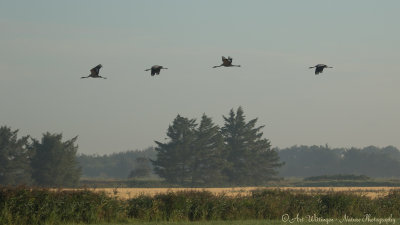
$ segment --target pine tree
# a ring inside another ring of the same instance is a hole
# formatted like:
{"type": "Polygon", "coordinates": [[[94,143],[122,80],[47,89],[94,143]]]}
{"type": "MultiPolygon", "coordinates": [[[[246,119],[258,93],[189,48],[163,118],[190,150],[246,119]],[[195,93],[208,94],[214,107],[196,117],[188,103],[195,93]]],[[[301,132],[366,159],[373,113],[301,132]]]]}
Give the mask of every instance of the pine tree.
{"type": "Polygon", "coordinates": [[[19,139],[17,138],[18,130],[12,131],[10,127],[2,126],[0,129],[0,184],[6,185],[31,184],[31,170],[30,165],[31,151],[27,148],[28,144],[28,140],[29,136],[25,136],[19,139]]]}
{"type": "Polygon", "coordinates": [[[200,124],[196,132],[196,139],[194,145],[194,151],[192,155],[191,165],[192,175],[192,185],[197,184],[208,185],[212,185],[224,183],[227,177],[222,174],[223,169],[227,167],[227,163],[225,159],[223,154],[224,146],[223,138],[220,132],[220,128],[213,123],[211,118],[203,114],[200,124]]]}
{"type": "Polygon", "coordinates": [[[35,154],[32,160],[33,177],[37,185],[48,187],[74,186],[78,183],[81,173],[81,169],[79,166],[76,156],[78,147],[75,144],[77,137],[71,139],[64,142],[62,142],[62,134],[51,134],[47,132],[43,136],[40,142],[34,139],[32,146],[35,152],[35,154]]]}
{"type": "Polygon", "coordinates": [[[244,114],[242,109],[240,106],[235,113],[232,108],[228,117],[223,117],[225,122],[224,127],[222,127],[221,131],[225,141],[227,153],[227,160],[232,166],[224,170],[231,184],[240,185],[257,185],[262,184],[269,180],[273,179],[277,172],[275,169],[282,165],[279,161],[279,156],[271,147],[269,140],[265,139],[261,130],[264,126],[255,127],[257,122],[257,118],[246,123],[244,114]]]}
{"type": "Polygon", "coordinates": [[[193,149],[193,143],[195,139],[195,130],[196,126],[195,119],[189,119],[177,115],[173,122],[173,124],[169,126],[167,133],[170,142],[164,143],[156,141],[157,146],[155,149],[157,153],[157,159],[152,162],[154,166],[155,173],[166,180],[166,182],[183,184],[190,180],[190,172],[191,156],[193,149]]]}

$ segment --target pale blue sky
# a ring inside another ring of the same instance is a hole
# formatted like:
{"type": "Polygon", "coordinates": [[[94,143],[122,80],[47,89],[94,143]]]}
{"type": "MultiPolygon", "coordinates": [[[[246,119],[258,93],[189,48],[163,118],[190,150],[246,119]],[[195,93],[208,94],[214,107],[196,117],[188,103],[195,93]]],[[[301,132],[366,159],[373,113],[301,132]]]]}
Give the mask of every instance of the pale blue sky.
{"type": "Polygon", "coordinates": [[[335,147],[363,147],[369,145],[400,147],[400,92],[399,85],[400,35],[399,22],[400,1],[320,1],[237,1],[233,0],[173,1],[162,0],[134,1],[0,1],[0,125],[6,125],[37,138],[47,131],[61,133],[68,139],[78,134],[79,152],[104,154],[132,149],[141,149],[154,145],[154,140],[164,140],[166,129],[178,113],[189,118],[200,118],[203,112],[212,117],[217,124],[223,125],[222,115],[227,115],[230,109],[242,106],[248,119],[259,117],[259,125],[265,124],[264,133],[274,146],[283,148],[297,144],[320,145],[328,144],[335,147]],[[104,66],[100,72],[108,80],[86,79],[81,81],[80,77],[88,75],[91,68],[100,63],[104,66]],[[221,63],[221,55],[233,57],[235,64],[241,64],[241,68],[210,68],[221,63]],[[316,77],[308,67],[322,62],[335,67],[316,77]],[[155,78],[143,70],[157,63],[169,68],[155,78]]]}

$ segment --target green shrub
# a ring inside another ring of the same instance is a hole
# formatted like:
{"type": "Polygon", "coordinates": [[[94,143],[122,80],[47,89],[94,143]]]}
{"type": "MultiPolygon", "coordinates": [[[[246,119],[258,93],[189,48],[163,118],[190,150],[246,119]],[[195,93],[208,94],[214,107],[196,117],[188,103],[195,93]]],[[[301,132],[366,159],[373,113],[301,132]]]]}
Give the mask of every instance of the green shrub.
{"type": "Polygon", "coordinates": [[[280,220],[283,215],[288,213],[291,217],[313,215],[325,218],[341,218],[345,215],[355,218],[361,218],[368,214],[374,217],[400,217],[400,191],[391,191],[388,196],[375,199],[371,199],[363,195],[344,192],[335,192],[308,194],[279,190],[265,190],[253,191],[251,195],[245,196],[238,195],[236,196],[216,195],[206,191],[192,191],[170,192],[153,196],[142,195],[125,201],[110,197],[104,193],[93,192],[88,190],[70,191],[39,189],[31,189],[23,187],[15,188],[0,187],[0,225],[12,225],[16,224],[23,225],[50,224],[77,223],[96,223],[120,221],[125,221],[129,219],[135,219],[143,221],[192,221],[265,219],[280,220]]]}
{"type": "Polygon", "coordinates": [[[56,224],[65,222],[82,223],[90,223],[106,221],[117,221],[126,218],[123,202],[117,200],[109,197],[104,193],[95,193],[87,190],[75,191],[52,191],[45,189],[29,189],[24,187],[12,188],[2,187],[0,190],[0,224],[32,224],[32,225],[49,223],[56,224]]]}

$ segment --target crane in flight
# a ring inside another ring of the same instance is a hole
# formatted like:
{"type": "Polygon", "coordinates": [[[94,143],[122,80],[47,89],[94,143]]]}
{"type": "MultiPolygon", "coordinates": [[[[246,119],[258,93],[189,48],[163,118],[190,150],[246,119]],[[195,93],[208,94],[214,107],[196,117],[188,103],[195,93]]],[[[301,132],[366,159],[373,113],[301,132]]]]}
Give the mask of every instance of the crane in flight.
{"type": "Polygon", "coordinates": [[[102,67],[102,65],[100,64],[90,70],[91,74],[85,77],[81,77],[81,79],[84,78],[90,78],[88,77],[95,78],[99,78],[108,79],[105,77],[103,77],[99,75],[99,72],[102,67]]]}
{"type": "Polygon", "coordinates": [[[151,76],[158,75],[160,74],[161,69],[169,69],[159,65],[155,65],[150,68],[145,70],[145,71],[149,71],[150,69],[151,73],[151,76]]]}
{"type": "Polygon", "coordinates": [[[221,65],[217,66],[213,66],[213,68],[222,67],[222,66],[227,67],[240,67],[240,65],[232,65],[232,60],[234,60],[230,57],[226,58],[223,56],[222,57],[222,61],[223,63],[221,65]]]}
{"type": "Polygon", "coordinates": [[[323,72],[324,68],[332,68],[334,67],[330,67],[324,64],[318,64],[312,67],[308,67],[311,69],[311,68],[315,68],[315,75],[319,75],[318,74],[323,72]]]}

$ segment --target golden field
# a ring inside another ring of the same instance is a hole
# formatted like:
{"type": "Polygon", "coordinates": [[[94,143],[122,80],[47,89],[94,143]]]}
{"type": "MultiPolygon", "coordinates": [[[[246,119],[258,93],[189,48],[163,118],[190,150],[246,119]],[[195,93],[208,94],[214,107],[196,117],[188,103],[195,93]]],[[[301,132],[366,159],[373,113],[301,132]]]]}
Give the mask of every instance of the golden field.
{"type": "MultiPolygon", "coordinates": [[[[400,187],[278,187],[235,187],[233,188],[85,188],[96,192],[104,192],[111,196],[113,196],[122,199],[127,199],[139,196],[140,195],[148,195],[153,196],[157,194],[165,193],[169,192],[186,191],[208,191],[217,195],[235,196],[240,195],[247,195],[251,194],[251,191],[257,190],[276,189],[283,190],[287,190],[291,191],[295,193],[306,193],[311,194],[333,192],[343,192],[359,194],[364,195],[371,198],[375,198],[384,196],[388,194],[390,190],[400,190],[400,187]]],[[[72,190],[70,189],[62,189],[65,190],[72,190]]]]}

